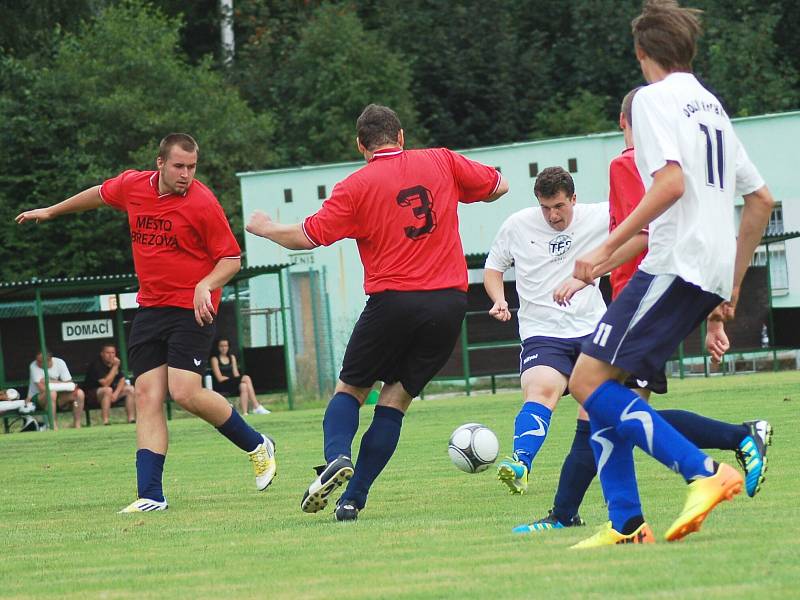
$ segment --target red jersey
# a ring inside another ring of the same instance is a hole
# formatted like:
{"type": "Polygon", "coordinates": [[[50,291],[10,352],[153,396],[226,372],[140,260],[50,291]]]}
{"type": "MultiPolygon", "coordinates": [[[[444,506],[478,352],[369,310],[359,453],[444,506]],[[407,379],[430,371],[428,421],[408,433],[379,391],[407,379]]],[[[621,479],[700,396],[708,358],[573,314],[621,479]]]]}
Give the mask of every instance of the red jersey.
{"type": "MultiPolygon", "coordinates": [[[[194,290],[198,282],[211,272],[221,258],[240,258],[241,251],[222,209],[214,194],[201,182],[194,180],[185,194],[159,194],[157,171],[140,171],[128,170],[102,184],[100,194],[105,203],[128,214],[135,269],[140,285],[137,301],[141,306],[169,306],[193,309],[194,290]]],[[[218,308],[222,290],[217,288],[211,295],[214,308],[218,308]]]]}
{"type": "MultiPolygon", "coordinates": [[[[627,148],[617,157],[612,160],[609,173],[610,187],[609,199],[610,227],[611,231],[629,215],[638,205],[645,193],[645,189],[635,163],[633,148],[627,148]]],[[[647,252],[645,249],[640,255],[612,270],[610,277],[612,289],[612,299],[618,295],[636,271],[647,252]]]]}
{"type": "Polygon", "coordinates": [[[458,228],[457,202],[469,203],[485,199],[495,192],[500,182],[500,175],[496,170],[444,148],[405,151],[399,147],[377,151],[368,164],[337,184],[318,212],[306,218],[303,224],[304,233],[315,246],[328,245],[345,238],[356,239],[365,274],[364,288],[367,295],[388,290],[403,291],[418,291],[454,288],[466,291],[468,286],[467,269],[458,228]]]}

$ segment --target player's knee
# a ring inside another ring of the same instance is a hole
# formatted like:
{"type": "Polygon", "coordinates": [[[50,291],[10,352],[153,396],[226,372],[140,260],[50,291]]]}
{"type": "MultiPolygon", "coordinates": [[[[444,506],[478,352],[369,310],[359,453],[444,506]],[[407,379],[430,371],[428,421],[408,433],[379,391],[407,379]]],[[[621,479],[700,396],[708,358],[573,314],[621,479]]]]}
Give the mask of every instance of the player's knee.
{"type": "Polygon", "coordinates": [[[247,375],[243,375],[241,379],[241,382],[245,384],[249,384],[251,382],[251,378],[247,375]]]}
{"type": "Polygon", "coordinates": [[[136,387],[134,394],[134,402],[137,411],[146,411],[149,409],[154,409],[161,410],[162,398],[151,389],[136,387]]]}
{"type": "Polygon", "coordinates": [[[372,388],[370,387],[363,388],[350,385],[338,380],[335,390],[335,393],[343,392],[355,397],[362,406],[372,388]]]}

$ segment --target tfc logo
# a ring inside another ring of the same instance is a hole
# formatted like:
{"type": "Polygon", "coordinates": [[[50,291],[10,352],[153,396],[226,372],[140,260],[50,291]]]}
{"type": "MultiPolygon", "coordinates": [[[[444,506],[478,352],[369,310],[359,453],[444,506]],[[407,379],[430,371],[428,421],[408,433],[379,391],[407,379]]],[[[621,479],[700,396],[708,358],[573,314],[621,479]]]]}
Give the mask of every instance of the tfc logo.
{"type": "Polygon", "coordinates": [[[548,245],[551,256],[560,256],[566,253],[572,245],[572,238],[565,234],[561,234],[550,240],[548,245]]]}

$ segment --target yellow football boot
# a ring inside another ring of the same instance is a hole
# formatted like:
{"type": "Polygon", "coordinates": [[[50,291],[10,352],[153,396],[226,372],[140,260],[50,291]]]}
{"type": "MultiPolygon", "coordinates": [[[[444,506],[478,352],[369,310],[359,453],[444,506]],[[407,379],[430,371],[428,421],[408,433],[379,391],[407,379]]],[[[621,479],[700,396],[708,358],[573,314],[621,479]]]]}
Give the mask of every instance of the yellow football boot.
{"type": "Polygon", "coordinates": [[[572,546],[571,549],[587,549],[619,544],[646,544],[655,543],[655,537],[651,529],[647,523],[644,523],[630,535],[623,535],[612,528],[612,523],[609,521],[592,536],[572,546]]]}
{"type": "Polygon", "coordinates": [[[704,520],[715,506],[725,500],[732,500],[734,496],[740,493],[743,487],[743,476],[732,467],[720,462],[716,473],[709,477],[698,479],[688,485],[688,495],[682,512],[667,531],[664,538],[668,541],[676,541],[693,532],[699,531],[704,520]]]}

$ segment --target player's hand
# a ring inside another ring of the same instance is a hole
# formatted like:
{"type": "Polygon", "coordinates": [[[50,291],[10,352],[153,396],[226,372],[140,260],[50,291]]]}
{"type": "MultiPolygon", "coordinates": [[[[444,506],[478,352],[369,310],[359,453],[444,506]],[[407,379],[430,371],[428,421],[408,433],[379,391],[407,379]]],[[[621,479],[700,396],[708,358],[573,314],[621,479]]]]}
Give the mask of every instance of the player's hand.
{"type": "Polygon", "coordinates": [[[730,347],[729,340],[725,331],[723,321],[718,319],[713,320],[709,319],[707,323],[706,344],[706,348],[710,355],[713,363],[719,364],[723,356],[730,347]]]}
{"type": "Polygon", "coordinates": [[[196,321],[201,327],[207,324],[212,324],[214,317],[214,311],[213,304],[211,300],[211,291],[205,283],[201,282],[196,285],[194,296],[194,312],[196,321]]]}
{"type": "Polygon", "coordinates": [[[28,222],[38,223],[43,221],[47,221],[53,218],[48,208],[37,208],[21,213],[15,217],[16,224],[22,224],[28,222]]]}
{"type": "Polygon", "coordinates": [[[112,360],[112,367],[119,367],[121,363],[120,358],[115,356],[112,360]]]}
{"type": "Polygon", "coordinates": [[[274,223],[274,222],[267,214],[260,210],[256,210],[251,214],[250,219],[246,227],[246,231],[258,236],[268,238],[270,232],[274,223]]]}
{"type": "Polygon", "coordinates": [[[503,300],[501,301],[495,302],[491,309],[489,310],[489,314],[496,319],[502,322],[510,321],[511,317],[511,313],[508,307],[507,301],[503,300]]]}
{"type": "Polygon", "coordinates": [[[588,285],[586,282],[579,280],[574,277],[570,277],[559,285],[553,293],[553,298],[555,302],[561,306],[566,306],[570,305],[572,297],[579,291],[583,289],[588,285]]]}
{"type": "Polygon", "coordinates": [[[594,268],[608,260],[611,253],[602,245],[595,249],[581,256],[576,259],[573,271],[573,277],[589,285],[594,285],[594,268]]]}

